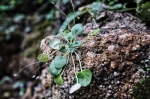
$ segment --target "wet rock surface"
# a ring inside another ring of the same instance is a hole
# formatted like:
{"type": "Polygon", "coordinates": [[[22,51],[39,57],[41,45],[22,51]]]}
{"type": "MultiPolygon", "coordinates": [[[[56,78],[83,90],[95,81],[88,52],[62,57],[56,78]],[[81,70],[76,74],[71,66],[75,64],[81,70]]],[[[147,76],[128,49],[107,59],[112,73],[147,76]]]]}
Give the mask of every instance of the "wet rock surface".
{"type": "MultiPolygon", "coordinates": [[[[149,57],[148,53],[150,48],[149,49],[150,41],[150,33],[146,32],[146,27],[137,19],[131,15],[125,13],[121,13],[106,11],[104,17],[106,21],[97,21],[97,23],[87,23],[84,27],[84,33],[77,39],[81,39],[84,42],[82,46],[78,49],[77,53],[79,54],[82,64],[83,68],[87,68],[91,70],[93,75],[92,80],[90,85],[86,87],[83,87],[79,90],[72,94],[69,94],[69,89],[75,82],[72,62],[69,59],[69,63],[67,66],[66,70],[63,75],[64,82],[63,86],[59,86],[55,84],[52,77],[48,78],[42,78],[44,74],[42,72],[41,79],[42,85],[43,87],[47,84],[42,82],[46,81],[50,83],[48,89],[52,93],[48,96],[44,96],[53,99],[110,99],[114,98],[121,99],[132,99],[132,89],[135,84],[141,81],[145,77],[148,75],[144,68],[140,65],[140,61],[144,59],[149,57]],[[88,34],[98,28],[102,30],[95,36],[88,37],[88,34]],[[143,68],[143,71],[139,71],[139,68],[143,68]]],[[[48,43],[50,39],[54,38],[54,36],[49,36],[41,41],[41,48],[42,52],[49,55],[55,50],[51,49],[48,43]]],[[[79,70],[79,65],[78,61],[74,55],[76,67],[77,70],[79,70]]],[[[45,89],[44,91],[40,94],[44,94],[45,89]]],[[[50,76],[49,72],[46,74],[50,76]]],[[[54,56],[50,59],[52,60],[54,56]]]]}

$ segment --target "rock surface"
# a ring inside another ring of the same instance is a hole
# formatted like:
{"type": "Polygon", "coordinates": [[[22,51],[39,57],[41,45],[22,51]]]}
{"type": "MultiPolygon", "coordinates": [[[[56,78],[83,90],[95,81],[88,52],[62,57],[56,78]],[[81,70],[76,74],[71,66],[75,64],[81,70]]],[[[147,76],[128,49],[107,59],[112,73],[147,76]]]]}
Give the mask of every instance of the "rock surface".
{"type": "MultiPolygon", "coordinates": [[[[146,32],[146,27],[137,19],[131,15],[126,13],[121,13],[106,11],[100,13],[105,13],[103,17],[96,22],[98,23],[87,23],[84,27],[84,33],[78,38],[84,42],[82,46],[78,49],[77,53],[79,54],[82,64],[83,68],[87,68],[91,70],[93,75],[92,80],[90,85],[86,87],[83,87],[79,90],[72,94],[69,94],[69,90],[75,82],[74,78],[73,65],[69,59],[69,63],[63,75],[64,82],[63,86],[59,86],[55,84],[53,79],[49,73],[46,73],[48,77],[45,79],[42,72],[41,78],[42,86],[46,88],[51,91],[50,95],[44,97],[48,97],[51,99],[113,99],[111,98],[120,99],[132,99],[132,89],[134,85],[138,82],[140,82],[143,78],[147,76],[147,72],[145,71],[144,67],[140,65],[140,61],[149,57],[150,33],[146,32]],[[88,34],[98,28],[102,30],[95,36],[88,37],[88,34]],[[143,68],[143,71],[140,71],[139,68],[143,68]],[[101,19],[105,18],[105,20],[101,19]]],[[[50,47],[48,43],[50,39],[54,38],[54,36],[49,36],[41,41],[41,49],[43,53],[50,55],[54,50],[50,47]]],[[[76,67],[79,72],[79,65],[78,60],[74,55],[76,67]]],[[[59,53],[55,53],[51,58],[51,61],[54,56],[59,53]]],[[[41,93],[42,94],[45,92],[41,93]]]]}

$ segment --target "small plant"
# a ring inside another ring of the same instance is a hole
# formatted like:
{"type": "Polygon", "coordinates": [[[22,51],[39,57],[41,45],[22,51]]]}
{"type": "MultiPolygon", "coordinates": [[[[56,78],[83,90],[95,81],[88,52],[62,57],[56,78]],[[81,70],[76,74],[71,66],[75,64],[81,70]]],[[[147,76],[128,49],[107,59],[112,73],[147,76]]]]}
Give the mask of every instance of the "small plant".
{"type": "MultiPolygon", "coordinates": [[[[81,24],[75,24],[71,29],[71,31],[67,30],[59,34],[58,33],[58,37],[64,38],[65,40],[65,42],[61,41],[60,39],[56,38],[51,39],[49,42],[50,47],[60,52],[61,54],[56,56],[54,60],[50,63],[49,68],[50,74],[53,76],[56,83],[56,84],[61,85],[63,85],[63,81],[62,77],[63,73],[66,68],[69,58],[69,56],[71,56],[72,64],[73,62],[75,76],[76,82],[76,84],[72,86],[71,90],[70,88],[70,93],[72,93],[77,90],[82,86],[84,86],[84,87],[90,84],[92,76],[92,74],[90,70],[86,69],[82,70],[82,67],[80,59],[76,51],[82,44],[83,43],[79,40],[77,40],[77,35],[78,35],[82,34],[83,30],[83,25],[81,24]],[[76,67],[74,61],[73,54],[75,54],[79,61],[80,68],[80,72],[77,73],[76,71],[76,67]]],[[[44,54],[40,54],[38,57],[39,61],[43,62],[47,62],[49,57],[44,54]]]]}
{"type": "MultiPolygon", "coordinates": [[[[48,68],[50,73],[54,78],[55,83],[59,85],[63,85],[63,73],[64,73],[67,66],[67,64],[69,61],[71,55],[71,59],[74,69],[75,77],[76,81],[76,85],[75,83],[71,88],[69,92],[70,94],[74,92],[80,88],[81,86],[85,87],[90,84],[92,78],[92,74],[90,70],[88,69],[86,69],[82,70],[82,66],[79,55],[78,55],[76,51],[82,44],[83,43],[79,40],[77,38],[78,35],[82,34],[84,29],[82,24],[78,23],[78,24],[75,24],[75,16],[76,18],[75,11],[74,12],[74,23],[75,25],[72,27],[70,26],[70,22],[65,14],[53,3],[51,4],[54,4],[57,9],[65,15],[67,20],[69,30],[64,30],[55,37],[52,39],[50,39],[49,44],[50,47],[56,50],[57,51],[55,51],[49,55],[44,54],[39,54],[37,58],[39,61],[32,64],[30,64],[21,69],[17,74],[14,74],[14,76],[16,76],[25,68],[29,66],[37,63],[44,62],[47,64],[48,64],[50,60],[49,61],[49,56],[50,56],[56,52],[58,51],[61,53],[55,57],[54,60],[51,61],[48,68]],[[76,67],[73,55],[75,55],[77,58],[79,62],[80,70],[79,72],[76,72],[76,67]]],[[[72,0],[70,0],[70,1],[72,5],[73,9],[74,11],[74,6],[73,5],[72,0]]],[[[35,78],[36,74],[36,71],[34,76],[33,74],[33,78],[35,78]]],[[[36,70],[37,71],[40,67],[36,70]]]]}
{"type": "MultiPolygon", "coordinates": [[[[72,63],[74,68],[75,77],[76,81],[76,84],[72,86],[69,92],[70,94],[77,90],[82,86],[84,87],[90,84],[92,76],[92,74],[90,70],[86,69],[82,70],[82,65],[79,56],[76,51],[82,44],[83,43],[79,40],[77,40],[77,36],[81,34],[82,34],[84,29],[82,24],[78,23],[79,24],[75,24],[75,19],[76,15],[74,10],[74,6],[72,2],[72,0],[70,0],[71,3],[73,8],[74,14],[74,23],[75,25],[71,28],[70,24],[69,24],[70,22],[65,14],[53,3],[51,4],[54,4],[56,8],[66,16],[68,27],[70,29],[61,31],[62,32],[58,34],[57,37],[54,38],[49,41],[49,43],[50,47],[56,50],[55,52],[58,51],[60,52],[60,54],[56,56],[52,62],[50,63],[49,68],[50,73],[54,78],[55,83],[59,85],[63,85],[63,78],[62,76],[66,68],[67,64],[69,61],[69,56],[71,56],[72,63]],[[73,54],[77,57],[79,62],[80,70],[79,72],[76,72],[76,66],[74,61],[73,54]]],[[[49,57],[44,54],[40,54],[38,57],[39,61],[43,62],[47,62],[49,57]]]]}

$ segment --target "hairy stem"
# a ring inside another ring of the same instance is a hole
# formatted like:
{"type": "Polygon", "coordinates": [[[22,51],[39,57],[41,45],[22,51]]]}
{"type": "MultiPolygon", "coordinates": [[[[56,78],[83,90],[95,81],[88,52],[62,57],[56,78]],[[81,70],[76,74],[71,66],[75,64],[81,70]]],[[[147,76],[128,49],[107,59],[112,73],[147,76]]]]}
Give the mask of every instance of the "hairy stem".
{"type": "Polygon", "coordinates": [[[71,52],[72,63],[73,63],[75,76],[77,80],[77,82],[78,84],[78,80],[76,70],[75,66],[74,59],[72,55],[72,54],[71,52]]]}
{"type": "Polygon", "coordinates": [[[74,14],[74,26],[75,24],[75,11],[74,6],[72,0],[69,1],[71,2],[74,14]]]}
{"type": "Polygon", "coordinates": [[[16,74],[14,74],[14,76],[18,76],[21,71],[25,69],[25,68],[35,64],[39,63],[41,62],[35,62],[33,63],[32,63],[26,66],[19,70],[20,71],[16,74]]]}
{"type": "Polygon", "coordinates": [[[54,2],[51,2],[61,13],[65,16],[68,24],[68,27],[71,31],[71,26],[70,25],[67,17],[66,14],[55,5],[54,2]]]}
{"type": "Polygon", "coordinates": [[[82,71],[82,67],[80,59],[78,54],[75,52],[76,55],[78,59],[80,67],[81,72],[82,71]]]}
{"type": "Polygon", "coordinates": [[[47,63],[43,65],[39,67],[38,66],[38,70],[37,68],[33,76],[31,77],[33,78],[37,77],[36,76],[37,71],[41,68],[47,65],[49,63],[47,63]]]}
{"type": "Polygon", "coordinates": [[[69,56],[69,50],[65,53],[66,54],[62,56],[66,57],[68,54],[69,56]]]}

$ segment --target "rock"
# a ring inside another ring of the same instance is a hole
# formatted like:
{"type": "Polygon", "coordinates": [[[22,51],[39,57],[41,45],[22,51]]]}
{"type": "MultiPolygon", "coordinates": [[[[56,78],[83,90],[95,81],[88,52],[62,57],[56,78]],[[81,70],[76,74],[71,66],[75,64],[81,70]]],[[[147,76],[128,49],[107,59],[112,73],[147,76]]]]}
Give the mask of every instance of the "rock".
{"type": "MultiPolygon", "coordinates": [[[[145,26],[137,19],[131,15],[130,15],[126,13],[116,13],[110,11],[106,12],[107,17],[103,26],[101,26],[101,30],[100,33],[95,36],[90,37],[88,38],[88,34],[95,29],[93,25],[89,25],[93,23],[88,23],[88,24],[84,26],[84,34],[79,37],[79,39],[80,39],[84,42],[80,49],[76,50],[79,55],[82,62],[82,64],[83,68],[87,68],[91,70],[93,75],[93,77],[90,85],[86,87],[84,87],[72,94],[69,94],[69,90],[74,83],[74,79],[73,66],[72,62],[69,59],[69,63],[63,75],[64,82],[64,86],[59,86],[54,83],[50,88],[49,86],[49,90],[51,90],[52,94],[53,95],[48,98],[57,99],[71,99],[106,99],[110,98],[125,99],[130,99],[132,98],[131,91],[134,85],[145,77],[144,74],[145,72],[142,72],[143,74],[139,74],[138,69],[140,66],[140,61],[146,57],[148,57],[146,52],[149,50],[150,40],[150,33],[145,32],[145,26]],[[124,27],[122,28],[121,26],[125,26],[125,29],[124,27]]],[[[41,51],[47,54],[53,53],[54,50],[49,47],[48,41],[53,38],[55,37],[53,36],[49,36],[42,40],[41,45],[41,51]]],[[[79,70],[79,64],[77,60],[75,60],[75,62],[77,70],[79,70]]],[[[49,78],[50,81],[53,82],[53,78],[49,78]]],[[[102,25],[101,23],[98,24],[102,25]]],[[[44,77],[42,80],[45,79],[44,77]]]]}

